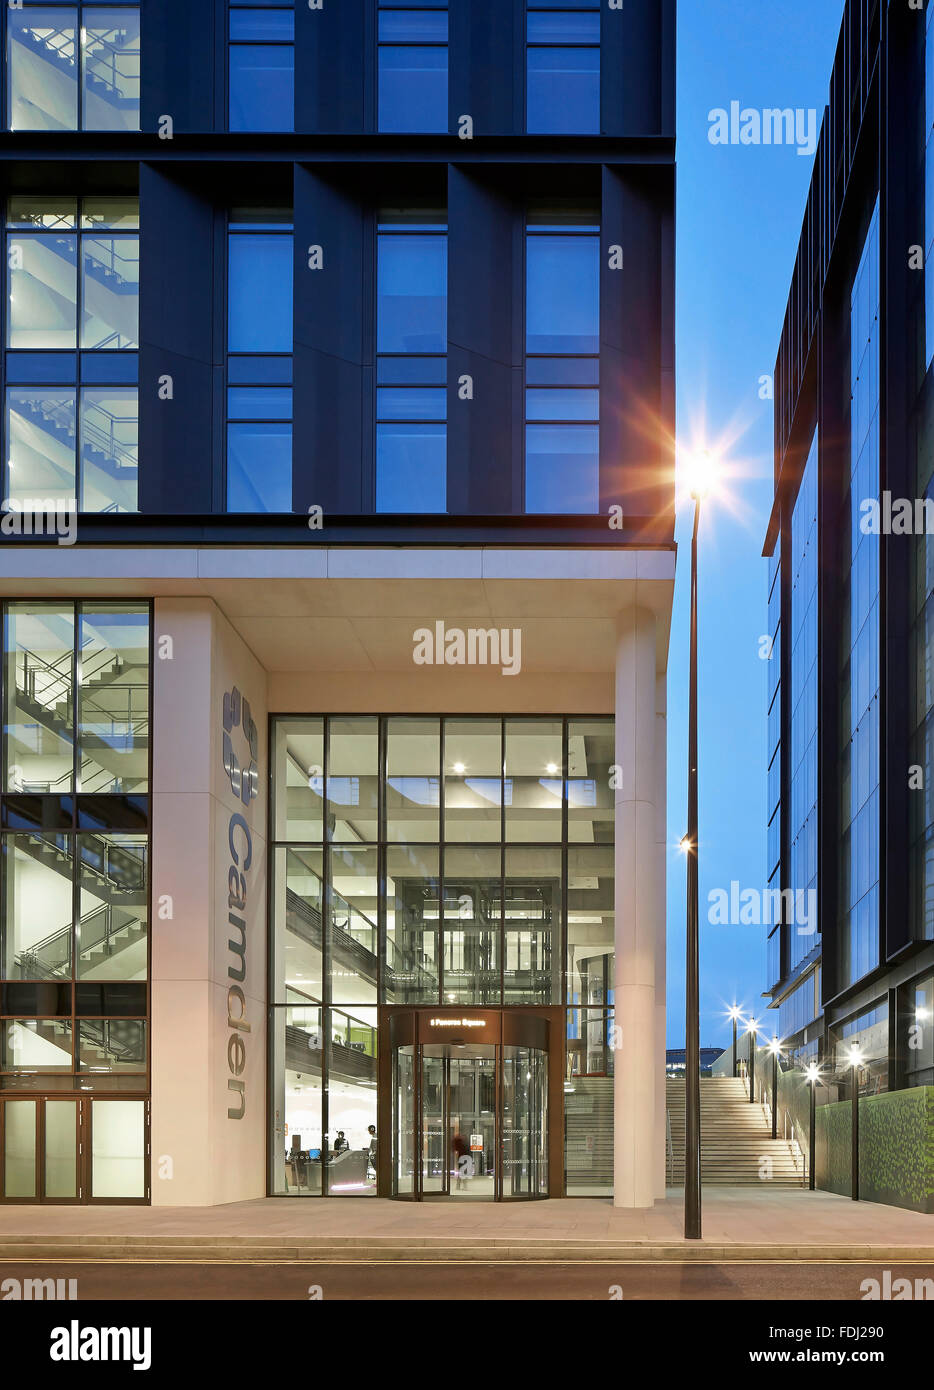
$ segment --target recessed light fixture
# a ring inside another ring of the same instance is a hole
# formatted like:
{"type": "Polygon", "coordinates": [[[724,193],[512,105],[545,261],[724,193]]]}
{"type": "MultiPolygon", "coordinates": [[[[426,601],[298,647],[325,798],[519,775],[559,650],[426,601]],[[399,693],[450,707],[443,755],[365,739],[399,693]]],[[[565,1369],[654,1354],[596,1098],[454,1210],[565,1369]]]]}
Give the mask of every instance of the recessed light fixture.
{"type": "Polygon", "coordinates": [[[546,771],[549,775],[553,776],[557,774],[558,770],[557,764],[553,762],[549,762],[546,766],[546,771]]]}
{"type": "Polygon", "coordinates": [[[463,775],[465,771],[465,764],[461,762],[456,762],[453,766],[453,770],[455,774],[459,775],[463,775]]]}

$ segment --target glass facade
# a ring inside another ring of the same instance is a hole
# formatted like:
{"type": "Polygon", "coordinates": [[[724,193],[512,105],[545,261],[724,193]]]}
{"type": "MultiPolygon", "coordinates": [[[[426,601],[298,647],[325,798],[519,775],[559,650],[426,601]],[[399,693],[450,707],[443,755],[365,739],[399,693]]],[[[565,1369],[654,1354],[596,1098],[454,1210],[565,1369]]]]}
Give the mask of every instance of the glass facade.
{"type": "Polygon", "coordinates": [[[6,226],[7,294],[4,341],[6,377],[4,499],[25,510],[43,505],[84,512],[132,512],[138,510],[138,385],[139,249],[138,200],[130,197],[38,198],[17,196],[7,200],[6,226]]]}
{"type": "Polygon", "coordinates": [[[880,350],[879,305],[879,206],[876,202],[851,294],[851,468],[841,514],[844,554],[849,556],[840,601],[840,868],[838,906],[838,989],[853,983],[879,964],[880,796],[879,699],[880,604],[879,599],[879,536],[863,533],[861,505],[865,499],[879,499],[879,372],[880,350]]]}
{"type": "Polygon", "coordinates": [[[233,209],[230,214],[227,247],[227,511],[251,513],[292,512],[292,455],[293,243],[291,211],[275,209],[233,209]]]}
{"type": "Polygon", "coordinates": [[[447,238],[446,213],[423,210],[382,211],[378,220],[376,306],[377,392],[376,459],[376,511],[390,513],[445,512],[447,491],[447,238]]]}
{"type": "MultiPolygon", "coordinates": [[[[818,814],[817,796],[818,738],[818,436],[815,430],[793,511],[791,526],[791,666],[790,761],[791,799],[789,885],[800,902],[816,906],[818,814]]],[[[806,910],[807,925],[793,923],[789,931],[789,969],[794,970],[820,943],[816,911],[806,910]]]]}
{"type": "Polygon", "coordinates": [[[857,1069],[860,1097],[888,1091],[889,1021],[888,1004],[883,1000],[871,1008],[831,1028],[832,1062],[834,1072],[838,1080],[848,1084],[852,1078],[852,1066],[849,1061],[854,1047],[860,1055],[860,1063],[857,1069]]]}
{"type": "Polygon", "coordinates": [[[934,6],[928,4],[926,8],[924,57],[925,69],[923,110],[924,120],[922,141],[924,166],[923,172],[924,204],[924,368],[929,369],[934,358],[934,21],[934,6]]]}
{"type": "Polygon", "coordinates": [[[0,795],[0,1151],[0,1197],[67,1200],[146,1199],[145,1136],[148,1091],[150,630],[149,607],[118,603],[64,602],[9,602],[3,606],[3,738],[0,795]]]}
{"type": "Polygon", "coordinates": [[[140,8],[98,0],[91,4],[60,5],[27,1],[7,9],[6,122],[12,131],[138,131],[140,127],[140,8]]]}
{"type": "Polygon", "coordinates": [[[907,991],[909,998],[905,1019],[904,1054],[907,1060],[905,1081],[908,1086],[934,1086],[934,972],[910,985],[907,991]]]}
{"type": "Polygon", "coordinates": [[[577,211],[538,209],[529,213],[526,241],[526,312],[525,509],[527,513],[595,514],[599,511],[600,256],[597,208],[577,211]]]}
{"type": "Polygon", "coordinates": [[[600,5],[593,0],[529,0],[527,11],[527,131],[531,134],[599,134],[601,129],[600,106],[600,5]]]}
{"type": "MultiPolygon", "coordinates": [[[[614,947],[614,720],[414,716],[279,718],[273,722],[272,783],[270,1046],[270,1166],[273,1192],[376,1192],[376,1164],[366,1160],[376,1123],[380,1006],[564,1009],[568,1065],[579,1112],[588,1091],[612,1134],[611,1029],[614,947]],[[348,1156],[335,1146],[343,1131],[348,1156]]],[[[607,1166],[583,1161],[595,1151],[585,1144],[576,1169],[582,1187],[600,1186],[607,1166]]]]}
{"type": "MultiPolygon", "coordinates": [[[[769,652],[766,668],[768,721],[767,832],[767,863],[768,889],[773,893],[781,888],[782,866],[782,777],[783,756],[782,741],[782,631],[781,626],[782,584],[781,552],[779,544],[769,562],[768,630],[769,652]]],[[[767,987],[772,988],[781,981],[783,972],[783,928],[780,920],[772,923],[767,940],[767,987]]]]}
{"type": "Polygon", "coordinates": [[[295,59],[294,40],[295,17],[293,0],[229,0],[229,42],[228,125],[231,132],[288,132],[294,129],[295,59]]]}

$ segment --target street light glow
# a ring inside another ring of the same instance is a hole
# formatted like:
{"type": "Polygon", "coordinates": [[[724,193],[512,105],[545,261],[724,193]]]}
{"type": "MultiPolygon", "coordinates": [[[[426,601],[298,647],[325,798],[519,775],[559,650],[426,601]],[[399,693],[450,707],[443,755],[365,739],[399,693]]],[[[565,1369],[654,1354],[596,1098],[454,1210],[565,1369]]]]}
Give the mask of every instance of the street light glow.
{"type": "Polygon", "coordinates": [[[816,1084],[819,1079],[820,1073],[820,1069],[816,1063],[812,1062],[808,1064],[806,1071],[806,1078],[809,1083],[816,1084]]]}
{"type": "Polygon", "coordinates": [[[682,467],[685,485],[690,496],[696,501],[700,501],[716,490],[718,475],[717,461],[709,448],[691,449],[684,454],[682,467]]]}
{"type": "Polygon", "coordinates": [[[781,1043],[777,1038],[773,1038],[769,1043],[769,1050],[775,1055],[779,1055],[781,1050],[781,1043]]]}

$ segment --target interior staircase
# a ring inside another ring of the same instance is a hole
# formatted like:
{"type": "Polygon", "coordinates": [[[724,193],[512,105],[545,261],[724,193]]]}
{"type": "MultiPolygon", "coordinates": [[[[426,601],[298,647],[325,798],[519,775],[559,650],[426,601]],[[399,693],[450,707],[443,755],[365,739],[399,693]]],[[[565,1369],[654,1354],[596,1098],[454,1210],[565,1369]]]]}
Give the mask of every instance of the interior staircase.
{"type": "Polygon", "coordinates": [[[592,1186],[599,1191],[612,1191],[613,1181],[613,1077],[573,1077],[567,1083],[565,1091],[566,1137],[566,1167],[569,1193],[592,1186]]]}
{"type": "MultiPolygon", "coordinates": [[[[773,1187],[801,1187],[805,1178],[803,1158],[793,1141],[783,1138],[771,1139],[771,1120],[762,1104],[749,1104],[748,1083],[739,1078],[702,1078],[700,1082],[701,1112],[701,1175],[703,1184],[722,1186],[753,1186],[769,1180],[773,1187]]],[[[666,1101],[671,1140],[667,1159],[668,1187],[684,1186],[685,1106],[685,1080],[668,1078],[666,1082],[666,1101]]]]}

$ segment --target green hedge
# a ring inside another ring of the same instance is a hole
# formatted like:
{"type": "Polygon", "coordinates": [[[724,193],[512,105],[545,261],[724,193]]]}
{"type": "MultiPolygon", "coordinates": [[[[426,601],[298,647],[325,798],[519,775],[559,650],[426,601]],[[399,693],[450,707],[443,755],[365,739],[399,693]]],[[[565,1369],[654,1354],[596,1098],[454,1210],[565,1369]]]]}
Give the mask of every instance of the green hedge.
{"type": "MultiPolygon", "coordinates": [[[[934,1087],[919,1087],[860,1099],[859,1187],[860,1198],[934,1214],[934,1087]]],[[[851,1102],[847,1101],[817,1107],[816,1156],[817,1187],[848,1196],[851,1191],[851,1102]]]]}

